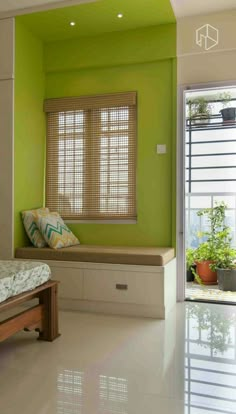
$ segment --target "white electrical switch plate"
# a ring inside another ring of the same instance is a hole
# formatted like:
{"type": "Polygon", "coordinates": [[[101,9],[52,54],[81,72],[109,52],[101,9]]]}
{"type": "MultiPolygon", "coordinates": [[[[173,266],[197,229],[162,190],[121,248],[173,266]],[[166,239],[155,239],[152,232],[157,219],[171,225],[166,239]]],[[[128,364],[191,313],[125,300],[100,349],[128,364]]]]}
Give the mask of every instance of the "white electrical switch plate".
{"type": "Polygon", "coordinates": [[[166,154],[167,150],[166,147],[166,145],[157,145],[157,154],[166,154]]]}

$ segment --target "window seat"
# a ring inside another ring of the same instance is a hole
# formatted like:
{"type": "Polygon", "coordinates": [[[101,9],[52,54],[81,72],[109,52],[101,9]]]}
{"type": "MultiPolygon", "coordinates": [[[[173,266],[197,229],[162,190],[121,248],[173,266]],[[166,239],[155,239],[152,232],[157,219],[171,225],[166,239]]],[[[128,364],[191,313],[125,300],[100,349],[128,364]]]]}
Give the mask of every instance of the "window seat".
{"type": "Polygon", "coordinates": [[[18,248],[16,252],[16,259],[41,261],[49,265],[52,273],[52,278],[60,282],[59,297],[59,305],[61,309],[122,315],[148,317],[165,319],[176,304],[176,260],[174,256],[174,249],[170,248],[144,247],[123,247],[80,245],[56,250],[49,248],[36,248],[32,247],[18,248]]]}
{"type": "Polygon", "coordinates": [[[131,247],[109,246],[78,245],[78,246],[69,247],[56,250],[49,248],[40,248],[30,247],[18,248],[16,251],[16,258],[23,259],[64,261],[100,263],[121,264],[133,265],[156,266],[164,266],[175,257],[174,248],[143,247],[131,247]]]}

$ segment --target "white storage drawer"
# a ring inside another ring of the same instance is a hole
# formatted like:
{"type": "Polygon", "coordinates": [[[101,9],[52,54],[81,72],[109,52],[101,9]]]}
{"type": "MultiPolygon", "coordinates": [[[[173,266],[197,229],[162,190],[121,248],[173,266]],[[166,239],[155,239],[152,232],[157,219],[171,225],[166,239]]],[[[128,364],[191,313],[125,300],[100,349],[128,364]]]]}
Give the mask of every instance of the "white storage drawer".
{"type": "Polygon", "coordinates": [[[49,265],[52,271],[53,278],[60,281],[59,290],[59,305],[61,309],[103,313],[121,315],[138,316],[165,319],[173,308],[176,303],[176,260],[174,259],[164,266],[152,266],[128,265],[65,261],[42,261],[49,265]]]}
{"type": "Polygon", "coordinates": [[[52,273],[52,277],[60,282],[59,287],[59,298],[83,299],[83,270],[78,268],[74,268],[58,267],[50,265],[52,273]]]}
{"type": "Polygon", "coordinates": [[[163,273],[161,272],[151,273],[121,271],[115,271],[91,269],[84,269],[84,300],[126,303],[148,305],[155,305],[159,302],[161,297],[161,304],[164,298],[163,291],[163,273]]]}

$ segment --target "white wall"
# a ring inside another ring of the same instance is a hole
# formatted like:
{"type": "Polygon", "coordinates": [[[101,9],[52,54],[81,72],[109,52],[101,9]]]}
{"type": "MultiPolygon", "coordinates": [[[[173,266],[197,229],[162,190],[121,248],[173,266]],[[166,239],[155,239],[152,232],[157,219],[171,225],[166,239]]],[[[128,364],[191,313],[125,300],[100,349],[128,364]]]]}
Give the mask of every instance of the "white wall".
{"type": "Polygon", "coordinates": [[[0,20],[0,259],[8,259],[13,257],[13,179],[14,145],[13,134],[14,108],[14,19],[10,18],[11,19],[0,20]]]}
{"type": "Polygon", "coordinates": [[[236,80],[236,10],[233,11],[203,16],[191,17],[180,19],[177,24],[177,44],[178,66],[178,85],[186,85],[211,82],[236,80]],[[219,30],[219,44],[208,51],[201,48],[196,44],[196,30],[206,24],[210,24],[219,30]]]}

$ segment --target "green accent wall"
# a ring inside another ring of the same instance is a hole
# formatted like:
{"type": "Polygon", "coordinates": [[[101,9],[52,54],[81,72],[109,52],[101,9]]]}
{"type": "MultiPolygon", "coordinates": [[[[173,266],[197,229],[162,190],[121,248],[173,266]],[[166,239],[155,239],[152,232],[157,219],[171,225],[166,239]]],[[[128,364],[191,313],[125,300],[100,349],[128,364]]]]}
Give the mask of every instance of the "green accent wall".
{"type": "Polygon", "coordinates": [[[175,171],[176,99],[176,51],[175,47],[176,39],[175,24],[143,29],[68,41],[48,43],[45,47],[46,98],[100,94],[134,90],[138,92],[138,145],[137,180],[137,199],[138,219],[137,224],[101,224],[85,223],[71,224],[70,227],[83,244],[169,246],[175,244],[175,171]],[[158,143],[167,145],[167,155],[156,155],[156,147],[158,143]]]}
{"type": "Polygon", "coordinates": [[[45,47],[45,67],[47,72],[58,72],[92,68],[101,67],[108,67],[120,65],[125,65],[137,63],[152,62],[174,58],[176,55],[176,24],[169,24],[159,26],[107,34],[103,34],[99,36],[60,41],[47,43],[45,47]]]}
{"type": "Polygon", "coordinates": [[[22,17],[16,17],[15,106],[15,247],[29,244],[21,222],[20,212],[25,209],[36,208],[43,205],[44,199],[45,153],[45,117],[43,111],[43,98],[100,94],[127,91],[138,91],[138,143],[137,166],[137,203],[138,219],[136,224],[105,224],[85,223],[69,224],[72,230],[83,244],[163,246],[175,245],[175,195],[176,119],[176,24],[170,24],[100,35],[60,41],[44,43],[22,23],[22,17]],[[156,147],[158,143],[167,145],[167,155],[156,155],[156,147]]]}
{"type": "Polygon", "coordinates": [[[66,7],[26,15],[21,17],[21,21],[40,38],[46,42],[76,38],[80,37],[95,36],[105,33],[118,32],[153,26],[175,23],[175,16],[173,12],[170,0],[99,0],[64,8],[66,7]],[[123,13],[123,19],[117,18],[117,13],[123,13]],[[71,28],[69,23],[73,21],[77,24],[71,28]]]}
{"type": "Polygon", "coordinates": [[[45,89],[45,76],[43,66],[43,43],[21,24],[21,22],[16,18],[15,38],[16,40],[15,65],[15,151],[14,161],[15,175],[14,191],[15,211],[15,248],[29,244],[28,239],[25,234],[21,220],[20,212],[25,209],[35,208],[43,205],[44,193],[44,173],[45,151],[45,119],[43,111],[43,104],[45,89]]]}

